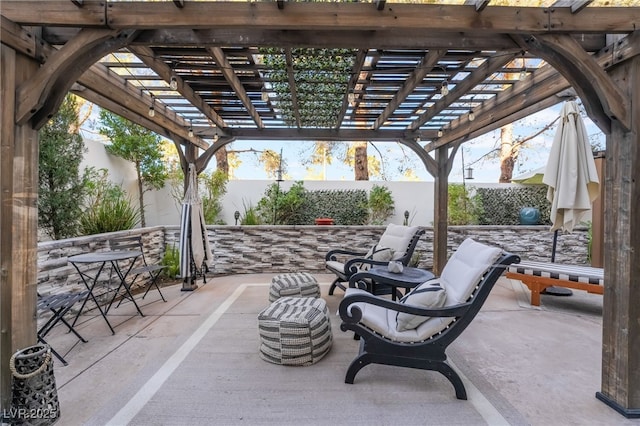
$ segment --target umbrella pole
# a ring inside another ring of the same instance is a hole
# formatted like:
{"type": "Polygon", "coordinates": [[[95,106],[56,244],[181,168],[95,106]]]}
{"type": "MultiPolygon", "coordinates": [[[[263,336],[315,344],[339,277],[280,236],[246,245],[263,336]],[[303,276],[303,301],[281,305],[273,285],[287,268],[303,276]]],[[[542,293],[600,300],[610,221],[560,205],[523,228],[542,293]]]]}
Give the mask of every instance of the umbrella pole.
{"type": "MultiPolygon", "coordinates": [[[[194,262],[192,249],[189,250],[189,262],[190,276],[184,278],[182,287],[180,291],[192,291],[197,290],[198,286],[196,282],[196,275],[194,269],[194,262]]],[[[190,248],[191,248],[191,242],[192,234],[190,229],[188,235],[188,243],[190,248]]]]}
{"type": "Polygon", "coordinates": [[[558,232],[557,228],[554,232],[552,248],[551,261],[551,263],[555,263],[555,259],[557,244],[558,232]]]}
{"type": "MultiPolygon", "coordinates": [[[[556,296],[569,296],[573,294],[572,290],[567,288],[551,286],[552,287],[548,287],[541,292],[541,294],[544,294],[556,296]]],[[[555,263],[556,250],[557,246],[558,232],[558,228],[554,232],[551,257],[551,262],[555,263]]]]}

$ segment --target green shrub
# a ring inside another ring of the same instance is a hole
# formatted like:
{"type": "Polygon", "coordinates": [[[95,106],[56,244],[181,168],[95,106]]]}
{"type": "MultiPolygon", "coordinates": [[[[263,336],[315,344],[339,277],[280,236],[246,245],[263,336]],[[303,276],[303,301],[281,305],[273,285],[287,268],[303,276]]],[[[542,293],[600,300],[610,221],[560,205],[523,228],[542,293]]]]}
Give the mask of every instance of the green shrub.
{"type": "Polygon", "coordinates": [[[386,219],[394,213],[395,207],[394,201],[390,190],[383,186],[373,185],[369,193],[368,206],[369,212],[368,223],[375,225],[382,225],[386,219]]]}
{"type": "Polygon", "coordinates": [[[265,196],[259,200],[256,209],[261,221],[265,223],[281,225],[291,225],[300,224],[304,219],[305,190],[302,182],[299,181],[294,183],[288,191],[283,189],[276,183],[271,184],[265,191],[265,196]]]}
{"type": "Polygon", "coordinates": [[[175,279],[179,275],[180,269],[179,251],[174,244],[171,248],[167,248],[162,259],[161,264],[166,267],[163,272],[163,276],[171,279],[175,279]]]}
{"type": "Polygon", "coordinates": [[[240,222],[241,225],[259,225],[262,223],[260,217],[256,208],[251,205],[248,206],[243,203],[244,213],[241,217],[240,222]]]}
{"type": "Polygon", "coordinates": [[[100,174],[96,174],[90,179],[89,190],[88,205],[80,219],[80,227],[81,231],[84,235],[88,235],[132,229],[140,222],[140,211],[120,187],[108,181],[106,170],[102,170],[100,174]]]}

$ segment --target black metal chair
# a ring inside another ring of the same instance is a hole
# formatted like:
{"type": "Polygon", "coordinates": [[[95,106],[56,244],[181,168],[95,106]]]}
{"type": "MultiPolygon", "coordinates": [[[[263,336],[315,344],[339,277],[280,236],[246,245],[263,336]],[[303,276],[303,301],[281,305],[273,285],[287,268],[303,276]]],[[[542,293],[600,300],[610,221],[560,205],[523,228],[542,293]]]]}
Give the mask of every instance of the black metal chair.
{"type": "MultiPolygon", "coordinates": [[[[354,331],[361,339],[359,353],[347,370],[345,382],[353,384],[356,374],[365,366],[371,364],[381,364],[437,371],[444,375],[453,384],[457,399],[467,399],[466,390],[460,377],[447,362],[446,349],[471,322],[481,308],[494,285],[508,265],[519,262],[519,257],[467,238],[450,258],[441,276],[423,284],[444,289],[447,298],[441,298],[442,307],[428,308],[419,306],[412,301],[412,293],[419,292],[419,287],[413,290],[399,302],[376,296],[360,289],[349,288],[340,304],[339,313],[342,320],[341,329],[354,331]],[[413,324],[409,330],[399,326],[400,315],[408,316],[414,320],[418,318],[418,325],[413,324]]],[[[424,297],[424,287],[423,294],[414,296],[424,297]]],[[[422,306],[434,306],[426,303],[422,306]]]]}
{"type": "MultiPolygon", "coordinates": [[[[135,236],[126,236],[114,238],[109,241],[110,250],[139,250],[142,254],[139,263],[134,266],[129,273],[132,278],[128,284],[130,289],[139,278],[144,275],[148,275],[148,280],[145,291],[142,297],[143,300],[154,285],[163,301],[166,301],[158,285],[157,281],[162,272],[167,266],[159,264],[148,263],[145,256],[144,246],[140,235],[135,236]]],[[[120,302],[125,298],[123,297],[120,302]]]]}
{"type": "Polygon", "coordinates": [[[417,227],[413,227],[389,224],[374,248],[368,251],[357,251],[342,249],[335,249],[328,252],[325,257],[325,267],[337,276],[331,285],[328,294],[332,296],[337,287],[346,290],[347,286],[342,283],[348,283],[351,276],[360,271],[363,267],[380,266],[386,266],[390,260],[399,261],[406,267],[411,260],[419,239],[425,231],[417,227]],[[391,258],[383,258],[377,255],[376,249],[383,255],[385,249],[391,249],[391,258]]]}
{"type": "Polygon", "coordinates": [[[60,322],[61,322],[83,342],[87,342],[64,317],[72,308],[77,302],[85,300],[89,293],[86,289],[85,291],[74,293],[69,293],[55,294],[42,297],[38,295],[37,309],[39,313],[50,312],[52,316],[37,330],[37,338],[41,343],[49,345],[53,354],[65,365],[68,365],[67,361],[56,351],[48,343],[45,339],[46,335],[60,322]]]}

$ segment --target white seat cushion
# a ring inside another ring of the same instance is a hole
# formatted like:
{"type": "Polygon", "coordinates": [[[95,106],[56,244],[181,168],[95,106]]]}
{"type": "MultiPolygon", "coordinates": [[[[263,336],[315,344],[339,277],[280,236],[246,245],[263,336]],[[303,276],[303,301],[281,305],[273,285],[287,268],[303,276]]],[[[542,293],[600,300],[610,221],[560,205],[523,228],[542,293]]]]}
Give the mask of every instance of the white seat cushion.
{"type": "MultiPolygon", "coordinates": [[[[502,253],[501,249],[484,245],[468,238],[457,249],[447,263],[442,274],[438,279],[446,291],[446,298],[444,306],[453,306],[467,301],[475,289],[483,275],[497,260],[502,253]]],[[[355,303],[362,311],[362,324],[391,340],[402,342],[414,342],[423,341],[433,336],[444,329],[456,319],[452,317],[432,317],[415,328],[407,330],[398,330],[397,323],[397,311],[365,303],[355,303]]],[[[359,289],[348,289],[346,295],[364,291],[359,289]]]]}
{"type": "Polygon", "coordinates": [[[385,247],[393,249],[393,260],[398,259],[404,256],[414,235],[418,232],[419,228],[416,226],[411,227],[407,226],[397,225],[390,223],[385,230],[377,245],[380,247],[385,247]]]}
{"type": "Polygon", "coordinates": [[[467,301],[487,269],[497,261],[503,251],[500,248],[488,246],[468,238],[464,240],[448,261],[445,266],[440,277],[441,285],[446,288],[447,295],[445,306],[457,305],[467,301]]]}
{"type": "MultiPolygon", "coordinates": [[[[443,307],[446,300],[446,290],[440,284],[438,278],[428,281],[417,286],[401,299],[400,303],[417,306],[423,308],[431,308],[431,309],[443,307]]],[[[398,331],[403,331],[415,328],[430,318],[428,317],[401,312],[397,312],[397,322],[396,327],[398,331]]]]}

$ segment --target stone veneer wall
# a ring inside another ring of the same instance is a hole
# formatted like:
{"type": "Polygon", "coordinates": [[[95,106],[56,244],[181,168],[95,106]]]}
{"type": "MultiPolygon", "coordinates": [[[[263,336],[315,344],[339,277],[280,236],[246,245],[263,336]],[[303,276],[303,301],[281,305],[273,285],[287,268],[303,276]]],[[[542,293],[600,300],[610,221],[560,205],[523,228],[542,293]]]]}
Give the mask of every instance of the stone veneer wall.
{"type": "MultiPolygon", "coordinates": [[[[361,249],[366,251],[376,242],[384,231],[385,226],[209,226],[208,230],[215,261],[211,274],[279,273],[297,271],[324,273],[324,255],[333,248],[361,249]]],[[[166,247],[177,246],[179,238],[179,226],[157,227],[147,228],[38,243],[38,291],[43,294],[83,288],[78,274],[74,267],[67,262],[67,257],[79,253],[108,250],[107,239],[122,235],[142,235],[147,259],[151,263],[160,262],[166,247]]],[[[497,246],[531,260],[550,261],[553,237],[547,226],[449,226],[448,250],[450,254],[468,236],[478,241],[497,246]]],[[[573,233],[560,235],[558,239],[556,262],[569,264],[587,264],[588,228],[576,228],[573,233]]],[[[416,249],[420,259],[419,267],[429,269],[432,265],[433,227],[425,227],[425,234],[421,238],[416,249]]],[[[98,265],[87,265],[87,272],[94,273],[98,265]]]]}
{"type": "MultiPolygon", "coordinates": [[[[215,262],[212,272],[216,274],[230,274],[305,271],[319,273],[326,272],[324,265],[324,256],[330,249],[341,248],[367,251],[380,237],[384,231],[385,226],[209,226],[209,234],[215,262]]],[[[448,235],[448,250],[450,254],[465,238],[470,237],[490,245],[495,245],[529,260],[550,261],[552,248],[553,235],[548,226],[451,226],[448,235]]],[[[587,264],[587,228],[576,228],[572,234],[564,234],[559,237],[556,253],[556,262],[571,264],[587,264]]],[[[421,238],[415,251],[420,255],[419,267],[429,269],[432,265],[433,227],[425,227],[425,233],[421,238]]],[[[166,227],[166,245],[177,244],[179,233],[178,227],[166,227]]]]}
{"type": "MultiPolygon", "coordinates": [[[[126,231],[107,233],[53,241],[39,242],[38,247],[38,293],[43,296],[54,293],[65,292],[71,289],[76,290],[84,290],[85,288],[77,271],[67,260],[68,257],[78,254],[91,252],[108,251],[109,247],[108,243],[109,239],[119,236],[142,235],[145,257],[148,263],[159,263],[165,251],[164,227],[158,227],[139,228],[126,231]]],[[[93,276],[100,265],[96,264],[81,265],[81,270],[93,276]]],[[[106,271],[101,276],[106,276],[106,271]]]]}

